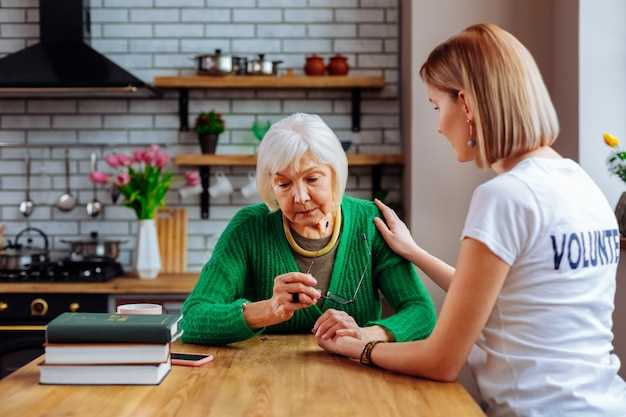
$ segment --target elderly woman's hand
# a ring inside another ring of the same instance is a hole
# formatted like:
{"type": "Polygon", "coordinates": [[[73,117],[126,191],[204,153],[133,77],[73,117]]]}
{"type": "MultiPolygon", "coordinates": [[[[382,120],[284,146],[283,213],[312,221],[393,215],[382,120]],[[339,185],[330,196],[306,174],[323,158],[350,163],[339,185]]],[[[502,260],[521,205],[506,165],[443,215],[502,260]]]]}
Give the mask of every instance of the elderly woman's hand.
{"type": "Polygon", "coordinates": [[[273,295],[271,299],[271,306],[272,312],[279,321],[285,321],[290,319],[297,310],[309,307],[314,304],[319,300],[321,293],[314,287],[318,282],[311,275],[298,272],[290,272],[276,277],[274,281],[273,295]],[[297,299],[298,302],[293,302],[297,299]]]}
{"type": "Polygon", "coordinates": [[[396,215],[395,211],[377,199],[376,198],[375,203],[384,216],[384,221],[378,217],[374,219],[375,224],[378,230],[392,250],[399,255],[410,260],[415,253],[420,249],[412,237],[407,225],[396,215]]]}
{"type": "Polygon", "coordinates": [[[329,339],[316,338],[318,345],[327,352],[342,355],[354,359],[359,359],[362,352],[367,342],[360,339],[348,336],[341,336],[337,335],[336,337],[329,339]]]}
{"type": "Polygon", "coordinates": [[[333,309],[329,309],[317,320],[312,330],[319,342],[320,340],[333,339],[336,335],[349,336],[359,339],[363,339],[363,330],[350,315],[343,311],[333,309]]]}

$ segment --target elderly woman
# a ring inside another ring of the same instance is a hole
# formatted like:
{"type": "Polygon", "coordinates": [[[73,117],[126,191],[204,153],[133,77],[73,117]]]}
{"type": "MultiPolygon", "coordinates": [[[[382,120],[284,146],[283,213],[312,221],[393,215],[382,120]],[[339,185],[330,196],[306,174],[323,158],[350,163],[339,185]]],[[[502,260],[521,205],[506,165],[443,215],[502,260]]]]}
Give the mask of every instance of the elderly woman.
{"type": "Polygon", "coordinates": [[[257,171],[257,188],[264,203],[244,208],[237,213],[221,236],[193,291],[183,306],[183,341],[193,343],[226,344],[250,338],[262,332],[283,333],[314,332],[318,337],[333,338],[338,329],[348,329],[361,340],[408,341],[428,337],[434,327],[435,313],[432,301],[412,265],[389,249],[372,221],[380,213],[373,203],[344,196],[347,177],[347,159],[335,134],[317,115],[295,114],[274,124],[264,138],[258,150],[257,171]],[[395,315],[381,319],[380,291],[395,310],[395,315]]]}

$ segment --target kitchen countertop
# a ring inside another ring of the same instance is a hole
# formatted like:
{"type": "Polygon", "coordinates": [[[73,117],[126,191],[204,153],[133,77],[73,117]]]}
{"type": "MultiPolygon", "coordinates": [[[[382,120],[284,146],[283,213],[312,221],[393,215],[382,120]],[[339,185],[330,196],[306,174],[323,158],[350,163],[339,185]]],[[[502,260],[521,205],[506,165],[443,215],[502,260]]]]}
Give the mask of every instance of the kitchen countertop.
{"type": "Polygon", "coordinates": [[[313,336],[293,335],[283,336],[274,335],[256,337],[247,341],[226,346],[214,347],[175,343],[171,350],[178,352],[197,353],[211,352],[215,357],[214,361],[199,368],[175,366],[159,386],[97,386],[39,385],[39,358],[0,381],[0,415],[40,417],[49,416],[77,416],[124,417],[159,416],[163,417],[228,416],[286,417],[291,416],[311,417],[328,416],[447,416],[484,417],[483,413],[459,382],[443,383],[401,375],[375,368],[368,368],[348,359],[323,352],[317,345],[313,336]]]}
{"type": "Polygon", "coordinates": [[[156,279],[144,280],[132,275],[126,275],[104,282],[85,283],[81,282],[38,282],[16,283],[0,283],[0,293],[74,293],[97,294],[187,294],[191,292],[199,276],[199,272],[187,272],[183,273],[162,273],[156,279]]]}

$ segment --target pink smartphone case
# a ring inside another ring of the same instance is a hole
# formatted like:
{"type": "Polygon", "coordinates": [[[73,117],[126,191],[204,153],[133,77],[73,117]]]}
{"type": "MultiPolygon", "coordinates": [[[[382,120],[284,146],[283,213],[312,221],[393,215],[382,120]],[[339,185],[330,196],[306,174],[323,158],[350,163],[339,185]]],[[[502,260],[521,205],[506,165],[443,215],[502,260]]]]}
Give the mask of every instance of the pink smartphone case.
{"type": "Polygon", "coordinates": [[[171,361],[172,365],[185,366],[197,367],[201,366],[210,362],[214,359],[213,355],[209,355],[204,358],[200,360],[195,361],[180,359],[172,359],[171,361]]]}

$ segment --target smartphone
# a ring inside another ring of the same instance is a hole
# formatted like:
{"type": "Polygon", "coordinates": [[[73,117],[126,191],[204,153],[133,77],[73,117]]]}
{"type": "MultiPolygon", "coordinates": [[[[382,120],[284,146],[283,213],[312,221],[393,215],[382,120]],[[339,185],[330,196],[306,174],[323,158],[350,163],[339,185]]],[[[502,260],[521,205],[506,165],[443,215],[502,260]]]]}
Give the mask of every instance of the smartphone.
{"type": "Polygon", "coordinates": [[[171,352],[171,361],[172,365],[189,366],[196,367],[201,366],[212,361],[214,359],[213,355],[207,354],[205,355],[201,354],[197,354],[177,353],[171,352]]]}

